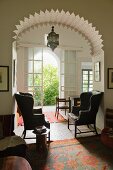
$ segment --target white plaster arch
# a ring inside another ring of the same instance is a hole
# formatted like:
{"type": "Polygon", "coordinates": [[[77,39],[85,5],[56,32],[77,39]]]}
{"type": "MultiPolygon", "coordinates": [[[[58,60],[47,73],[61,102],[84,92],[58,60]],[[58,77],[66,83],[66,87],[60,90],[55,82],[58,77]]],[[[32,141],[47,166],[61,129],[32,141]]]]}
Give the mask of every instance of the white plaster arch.
{"type": "Polygon", "coordinates": [[[102,41],[103,43],[102,36],[101,34],[100,36],[98,29],[97,31],[95,26],[94,28],[92,25],[92,23],[90,23],[82,17],[81,17],[78,15],[74,16],[76,15],[73,13],[69,14],[71,13],[69,11],[65,12],[64,10],[61,10],[61,12],[58,10],[54,11],[52,8],[51,11],[45,10],[45,12],[41,11],[40,11],[39,15],[38,13],[36,13],[33,15],[30,14],[28,19],[26,16],[22,22],[21,20],[19,25],[16,25],[16,30],[14,30],[15,35],[16,34],[13,38],[17,40],[17,42],[20,36],[21,38],[22,33],[23,33],[29,29],[31,29],[35,27],[37,25],[43,25],[52,24],[56,25],[56,24],[65,26],[68,28],[74,29],[74,30],[79,32],[83,36],[87,39],[90,44],[91,50],[91,55],[95,56],[100,55],[103,51],[102,47],[103,47],[102,41]]]}

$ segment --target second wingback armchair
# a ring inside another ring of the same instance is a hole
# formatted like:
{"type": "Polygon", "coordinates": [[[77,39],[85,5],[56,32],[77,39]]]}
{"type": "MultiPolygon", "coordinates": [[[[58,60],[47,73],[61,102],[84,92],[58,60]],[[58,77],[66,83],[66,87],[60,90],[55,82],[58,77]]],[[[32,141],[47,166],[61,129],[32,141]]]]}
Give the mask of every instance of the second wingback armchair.
{"type": "Polygon", "coordinates": [[[75,136],[76,138],[77,134],[81,133],[92,132],[96,132],[94,133],[98,134],[96,128],[96,116],[98,111],[102,96],[103,93],[101,92],[94,92],[96,93],[92,93],[92,95],[90,97],[89,104],[89,108],[83,110],[82,111],[80,107],[80,109],[77,113],[76,115],[73,111],[73,113],[69,113],[68,116],[68,128],[69,130],[69,126],[73,124],[75,125],[75,136]],[[82,126],[80,125],[87,125],[89,129],[88,131],[80,131],[78,128],[78,126],[82,126]],[[93,128],[92,130],[91,128],[90,130],[89,125],[94,125],[92,126],[93,128]]]}

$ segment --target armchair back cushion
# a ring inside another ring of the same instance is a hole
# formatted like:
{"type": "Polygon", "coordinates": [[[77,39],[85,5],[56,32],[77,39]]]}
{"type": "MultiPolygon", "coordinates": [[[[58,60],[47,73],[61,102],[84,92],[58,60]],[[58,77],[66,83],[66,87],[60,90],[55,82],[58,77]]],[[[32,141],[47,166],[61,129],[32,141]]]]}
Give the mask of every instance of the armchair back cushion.
{"type": "Polygon", "coordinates": [[[24,124],[25,129],[31,129],[35,126],[39,124],[39,125],[42,124],[43,124],[45,118],[44,117],[44,113],[43,115],[41,111],[40,115],[39,112],[37,116],[38,116],[37,118],[34,114],[33,105],[34,107],[34,100],[32,96],[17,94],[15,94],[15,99],[16,97],[17,104],[21,112],[23,118],[24,124]]]}
{"type": "Polygon", "coordinates": [[[79,111],[79,118],[77,122],[77,124],[81,125],[84,124],[95,124],[96,118],[97,113],[98,111],[102,96],[102,95],[101,91],[100,93],[93,94],[90,99],[90,105],[88,110],[83,110],[79,111]]]}
{"type": "Polygon", "coordinates": [[[76,115],[77,117],[79,115],[79,111],[82,110],[88,110],[90,105],[90,99],[92,95],[92,92],[83,92],[82,94],[81,92],[80,99],[80,106],[72,106],[72,113],[76,115]]]}

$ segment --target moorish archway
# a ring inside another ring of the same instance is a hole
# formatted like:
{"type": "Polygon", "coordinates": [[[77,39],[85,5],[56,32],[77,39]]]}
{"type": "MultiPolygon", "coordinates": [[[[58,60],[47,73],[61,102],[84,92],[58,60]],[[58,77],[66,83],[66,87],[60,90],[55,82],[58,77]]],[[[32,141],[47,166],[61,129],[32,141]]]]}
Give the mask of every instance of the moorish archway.
{"type": "Polygon", "coordinates": [[[56,25],[62,25],[72,29],[79,32],[83,36],[87,39],[91,48],[91,55],[95,56],[100,55],[103,50],[102,49],[103,45],[102,43],[103,41],[101,37],[103,36],[101,34],[100,36],[98,29],[97,31],[95,26],[94,28],[92,25],[92,23],[90,23],[82,17],[81,17],[78,15],[74,16],[76,15],[73,13],[69,14],[71,13],[69,11],[65,12],[63,9],[61,12],[58,10],[54,11],[53,9],[50,11],[46,10],[45,12],[41,11],[40,11],[39,15],[38,13],[36,13],[33,15],[30,14],[28,18],[24,18],[24,20],[19,22],[21,23],[18,25],[16,25],[16,30],[14,30],[15,35],[16,34],[13,38],[17,41],[18,41],[22,34],[27,31],[27,30],[32,29],[36,26],[41,25],[53,24],[56,25]]]}

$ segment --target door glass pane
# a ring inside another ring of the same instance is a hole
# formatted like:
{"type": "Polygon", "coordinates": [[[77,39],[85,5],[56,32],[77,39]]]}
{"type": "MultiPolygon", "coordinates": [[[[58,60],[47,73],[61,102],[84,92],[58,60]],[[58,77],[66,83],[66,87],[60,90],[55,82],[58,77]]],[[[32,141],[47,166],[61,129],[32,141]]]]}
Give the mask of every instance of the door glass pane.
{"type": "Polygon", "coordinates": [[[42,60],[42,48],[34,48],[34,60],[42,60]]]}
{"type": "Polygon", "coordinates": [[[33,61],[28,61],[28,73],[33,73],[33,61]]]}
{"type": "Polygon", "coordinates": [[[88,76],[87,75],[83,75],[83,80],[88,80],[88,76]]]}
{"type": "Polygon", "coordinates": [[[83,78],[82,83],[83,90],[84,92],[88,91],[92,91],[93,89],[93,77],[92,73],[94,73],[90,70],[83,70],[82,73],[82,80],[83,78]]]}
{"type": "Polygon", "coordinates": [[[28,48],[28,60],[33,60],[33,48],[28,48]]]}
{"type": "Polygon", "coordinates": [[[34,74],[34,86],[41,86],[42,84],[42,75],[38,74],[34,74]]]}
{"type": "Polygon", "coordinates": [[[28,88],[28,92],[32,94],[33,94],[34,87],[33,86],[29,86],[28,88]]]}
{"type": "Polygon", "coordinates": [[[33,74],[28,74],[28,86],[33,86],[33,74]]]}
{"type": "Polygon", "coordinates": [[[42,102],[42,91],[41,87],[36,88],[38,87],[34,87],[34,105],[37,106],[41,106],[42,104],[41,100],[42,102]]]}
{"type": "Polygon", "coordinates": [[[40,61],[34,61],[34,73],[42,73],[42,62],[40,61]]]}

